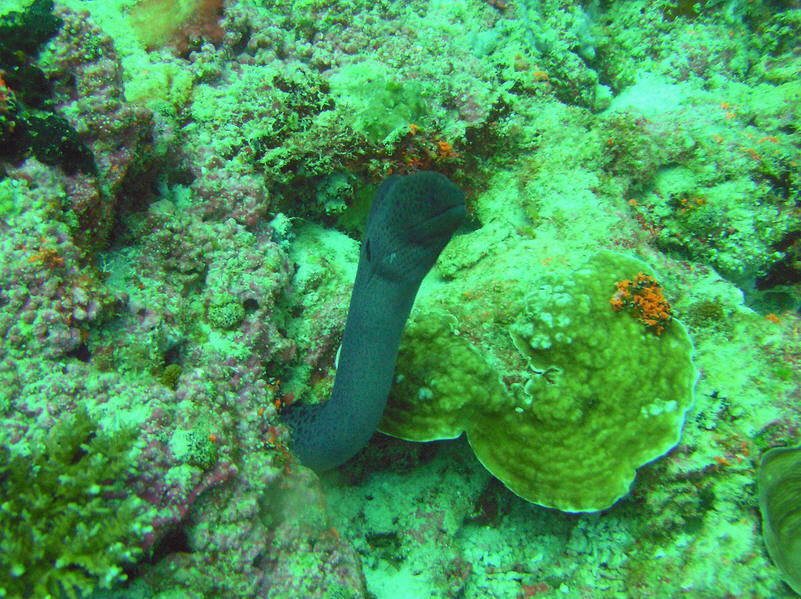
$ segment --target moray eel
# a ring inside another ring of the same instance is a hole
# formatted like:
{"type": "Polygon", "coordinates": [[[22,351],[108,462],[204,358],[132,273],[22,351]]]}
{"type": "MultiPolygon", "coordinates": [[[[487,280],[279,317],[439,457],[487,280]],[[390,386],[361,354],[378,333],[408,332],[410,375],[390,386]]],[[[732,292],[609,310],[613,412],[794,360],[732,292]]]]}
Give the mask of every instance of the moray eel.
{"type": "Polygon", "coordinates": [[[383,181],[376,193],[369,214],[341,345],[335,380],[330,398],[323,403],[290,407],[281,418],[291,431],[291,448],[303,464],[318,472],[341,465],[366,445],[381,419],[392,382],[401,335],[421,282],[465,217],[466,210],[463,192],[442,174],[431,172],[420,172],[407,176],[393,175],[383,181]]]}

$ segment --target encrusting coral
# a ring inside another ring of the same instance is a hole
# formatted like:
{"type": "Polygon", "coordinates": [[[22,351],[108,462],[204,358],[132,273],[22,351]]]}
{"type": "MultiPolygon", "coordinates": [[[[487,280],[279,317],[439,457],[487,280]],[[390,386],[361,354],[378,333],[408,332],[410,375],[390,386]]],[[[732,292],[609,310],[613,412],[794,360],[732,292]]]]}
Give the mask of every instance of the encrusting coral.
{"type": "MultiPolygon", "coordinates": [[[[514,292],[505,295],[515,315],[510,327],[508,315],[497,324],[512,337],[509,352],[461,336],[457,316],[421,312],[407,327],[398,362],[398,378],[381,425],[381,431],[407,440],[424,441],[458,437],[463,431],[482,464],[516,494],[534,503],[567,511],[593,511],[605,509],[627,494],[638,467],[665,454],[678,443],[687,410],[692,406],[696,372],[692,361],[693,345],[683,325],[679,321],[633,319],[609,306],[609,298],[620,286],[616,282],[640,272],[635,280],[654,281],[646,264],[634,258],[603,251],[573,272],[555,271],[531,275],[533,269],[517,271],[516,289],[534,289],[515,302],[514,292]],[[518,359],[503,364],[505,353],[516,353],[518,359]]],[[[663,304],[658,313],[669,311],[663,304]]],[[[477,309],[468,305],[465,312],[477,309]]]]}
{"type": "Polygon", "coordinates": [[[791,448],[775,448],[765,453],[762,458],[758,475],[760,509],[763,521],[763,536],[769,555],[780,571],[783,579],[794,591],[801,594],[801,446],[791,448]]]}

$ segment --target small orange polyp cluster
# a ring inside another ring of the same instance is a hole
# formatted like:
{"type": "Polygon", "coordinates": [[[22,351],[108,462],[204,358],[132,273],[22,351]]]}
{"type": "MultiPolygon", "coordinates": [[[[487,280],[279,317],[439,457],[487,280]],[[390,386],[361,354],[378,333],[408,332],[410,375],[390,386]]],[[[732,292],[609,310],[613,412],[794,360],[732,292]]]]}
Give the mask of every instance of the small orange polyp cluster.
{"type": "Polygon", "coordinates": [[[690,198],[685,197],[679,200],[679,211],[682,213],[691,212],[695,209],[703,205],[707,204],[706,199],[700,197],[696,197],[690,198]]]}
{"type": "Polygon", "coordinates": [[[453,149],[450,143],[439,139],[437,143],[438,147],[438,157],[440,160],[448,158],[457,158],[460,156],[453,149]]]}
{"type": "Polygon", "coordinates": [[[653,328],[657,335],[661,335],[665,327],[672,318],[671,309],[662,292],[662,288],[657,281],[650,276],[640,272],[632,281],[625,279],[616,283],[617,290],[609,301],[615,311],[627,309],[633,313],[641,323],[653,328]]]}
{"type": "Polygon", "coordinates": [[[64,265],[64,259],[60,257],[55,249],[46,247],[48,240],[44,237],[40,237],[40,245],[37,251],[32,255],[27,258],[30,263],[39,262],[45,267],[51,270],[64,265]]]}

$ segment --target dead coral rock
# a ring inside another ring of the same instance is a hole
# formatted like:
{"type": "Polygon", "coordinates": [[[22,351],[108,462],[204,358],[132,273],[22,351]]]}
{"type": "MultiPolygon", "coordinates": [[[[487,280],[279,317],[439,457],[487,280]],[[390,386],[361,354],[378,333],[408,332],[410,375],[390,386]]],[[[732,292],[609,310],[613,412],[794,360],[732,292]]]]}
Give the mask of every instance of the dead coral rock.
{"type": "Polygon", "coordinates": [[[131,24],[138,37],[149,51],[164,47],[174,48],[180,56],[186,56],[191,49],[200,47],[203,41],[209,41],[216,45],[220,44],[225,33],[219,23],[223,13],[223,0],[143,0],[132,7],[130,14],[131,24]]]}

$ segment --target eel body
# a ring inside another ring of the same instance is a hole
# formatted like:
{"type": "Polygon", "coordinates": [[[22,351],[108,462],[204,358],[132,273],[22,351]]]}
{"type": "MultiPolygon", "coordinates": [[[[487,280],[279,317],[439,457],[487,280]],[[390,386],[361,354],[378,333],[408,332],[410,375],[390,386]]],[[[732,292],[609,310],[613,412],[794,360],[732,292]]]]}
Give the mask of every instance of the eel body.
{"type": "Polygon", "coordinates": [[[317,471],[333,468],[345,462],[367,444],[383,414],[393,377],[401,335],[420,284],[464,218],[466,212],[464,196],[460,189],[443,175],[432,172],[419,172],[406,176],[392,175],[384,181],[375,194],[360,252],[359,262],[341,345],[336,375],[330,399],[322,403],[290,407],[281,418],[291,431],[291,447],[303,464],[317,471]]]}

